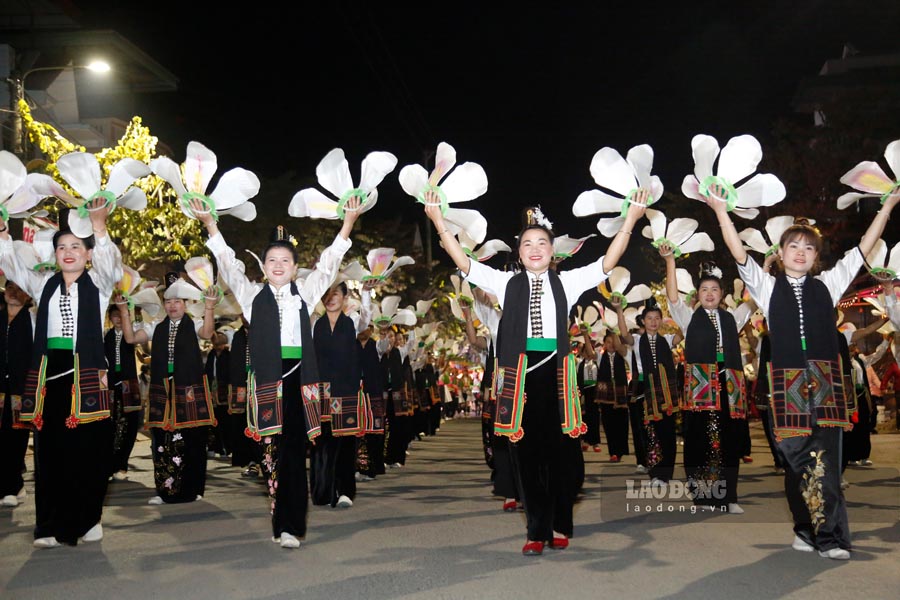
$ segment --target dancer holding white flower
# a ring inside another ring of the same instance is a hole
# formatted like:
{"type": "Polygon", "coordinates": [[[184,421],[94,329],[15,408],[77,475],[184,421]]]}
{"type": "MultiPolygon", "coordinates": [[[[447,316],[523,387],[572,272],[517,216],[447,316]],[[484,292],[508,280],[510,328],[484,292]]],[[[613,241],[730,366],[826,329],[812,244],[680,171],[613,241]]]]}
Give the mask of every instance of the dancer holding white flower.
{"type": "Polygon", "coordinates": [[[267,283],[251,282],[244,273],[244,265],[237,259],[219,231],[213,216],[198,200],[190,201],[189,207],[209,232],[207,244],[216,259],[220,276],[232,291],[252,329],[249,341],[248,419],[251,435],[264,441],[270,479],[269,486],[273,499],[272,518],[273,540],[285,548],[299,548],[301,538],[305,536],[308,505],[308,484],[306,472],[306,445],[320,435],[319,408],[319,379],[309,317],[310,308],[315,306],[336,278],[343,257],[351,245],[349,235],[359,215],[361,198],[352,195],[344,206],[343,226],[331,246],[323,251],[314,271],[307,276],[302,286],[296,286],[297,256],[295,247],[279,226],[280,236],[268,244],[261,256],[267,283]]]}
{"type": "Polygon", "coordinates": [[[857,247],[847,252],[833,269],[816,274],[823,239],[814,228],[804,224],[796,224],[786,229],[779,240],[778,254],[785,271],[775,277],[764,272],[756,262],[749,258],[729,214],[729,204],[719,199],[729,195],[717,184],[712,184],[708,202],[716,213],[725,240],[751,295],[767,318],[771,336],[772,370],[771,410],[778,447],[785,460],[785,491],[794,521],[794,549],[809,552],[817,549],[821,556],[834,559],[849,559],[850,535],[846,509],[840,486],[841,429],[850,427],[850,417],[838,367],[838,342],[832,325],[835,321],[835,306],[884,230],[891,212],[900,199],[900,192],[889,193],[857,247]]]}
{"type": "Polygon", "coordinates": [[[503,314],[499,327],[497,414],[495,420],[495,433],[511,437],[513,455],[522,483],[527,521],[527,540],[522,550],[525,555],[540,555],[546,543],[556,549],[566,548],[573,533],[572,511],[577,489],[575,466],[580,450],[578,438],[583,432],[576,385],[574,357],[570,355],[567,331],[568,314],[583,292],[603,282],[626,249],[634,227],[645,212],[648,192],[644,190],[635,193],[621,228],[610,245],[606,255],[588,266],[559,273],[551,269],[553,236],[549,223],[537,209],[529,211],[531,218],[519,236],[518,251],[523,270],[516,274],[495,270],[471,259],[453,236],[444,221],[439,193],[428,189],[423,195],[426,214],[433,222],[444,247],[458,268],[475,284],[498,298],[503,314]]]}

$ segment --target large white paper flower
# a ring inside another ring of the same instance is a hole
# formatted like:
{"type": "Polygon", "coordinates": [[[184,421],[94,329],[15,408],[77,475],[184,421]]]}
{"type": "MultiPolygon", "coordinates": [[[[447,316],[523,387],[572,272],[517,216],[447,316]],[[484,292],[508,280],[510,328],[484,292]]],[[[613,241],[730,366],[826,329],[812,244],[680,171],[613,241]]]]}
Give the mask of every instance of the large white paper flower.
{"type": "Polygon", "coordinates": [[[149,175],[150,169],[145,163],[129,158],[122,159],[113,165],[105,186],[102,185],[100,165],[93,154],[81,152],[71,152],[60,157],[56,164],[60,176],[73,189],[78,196],[72,196],[58,183],[49,178],[35,183],[37,193],[56,196],[76,210],[69,210],[68,226],[77,237],[86,238],[92,234],[92,228],[86,204],[99,198],[104,199],[112,212],[116,206],[138,211],[146,207],[147,201],[145,193],[139,188],[131,186],[136,180],[149,175]]]}
{"type": "MultiPolygon", "coordinates": [[[[745,249],[751,250],[762,253],[767,257],[778,251],[779,247],[779,242],[783,233],[795,223],[795,217],[791,216],[779,216],[768,219],[765,226],[765,230],[769,240],[759,231],[753,228],[749,228],[745,229],[739,233],[740,239],[745,242],[745,249]]],[[[807,219],[808,224],[814,224],[815,220],[807,219]]]]}
{"type": "Polygon", "coordinates": [[[451,208],[450,205],[473,200],[486,193],[488,184],[485,170],[477,163],[467,162],[453,169],[456,163],[456,150],[446,142],[441,142],[438,146],[435,158],[435,166],[430,175],[422,165],[406,165],[399,174],[400,184],[404,191],[424,204],[424,196],[427,191],[434,191],[438,194],[445,222],[450,232],[456,236],[463,230],[476,243],[482,243],[486,236],[487,222],[477,210],[451,208]]]}
{"type": "Polygon", "coordinates": [[[900,242],[894,245],[888,258],[887,245],[883,240],[879,239],[865,259],[870,273],[874,278],[882,282],[886,282],[891,281],[897,278],[900,271],[900,242]]]}
{"type": "Polygon", "coordinates": [[[692,306],[697,292],[693,279],[689,271],[682,268],[676,268],[676,282],[678,291],[682,294],[682,301],[688,306],[692,306]]]}
{"type": "Polygon", "coordinates": [[[7,221],[11,218],[26,218],[33,214],[31,210],[48,195],[53,182],[52,178],[46,175],[34,173],[28,174],[26,168],[15,155],[7,151],[0,151],[0,219],[7,221]]]}
{"type": "MultiPolygon", "coordinates": [[[[618,327],[618,317],[616,311],[612,310],[602,310],[601,315],[604,325],[608,330],[613,332],[618,335],[622,333],[618,327]]],[[[635,308],[627,308],[623,310],[623,315],[625,319],[627,328],[630,330],[637,327],[637,318],[639,311],[635,308]]]]}
{"type": "Polygon", "coordinates": [[[403,308],[399,308],[401,298],[398,296],[387,296],[382,299],[380,305],[376,302],[372,302],[372,322],[378,326],[389,325],[402,325],[408,327],[416,326],[417,318],[413,311],[403,308]]]}
{"type": "Polygon", "coordinates": [[[605,326],[604,322],[601,318],[601,312],[596,305],[591,304],[583,308],[579,306],[576,307],[576,315],[574,325],[578,330],[582,325],[589,330],[591,337],[596,339],[600,334],[605,326]]]}
{"type": "Polygon", "coordinates": [[[511,252],[511,248],[505,243],[498,239],[487,240],[481,247],[476,249],[478,243],[474,240],[464,231],[460,231],[457,235],[458,240],[465,253],[470,257],[480,262],[487,261],[501,251],[506,252],[511,252]]]}
{"type": "Polygon", "coordinates": [[[154,320],[160,312],[162,308],[158,293],[154,288],[142,287],[143,279],[139,272],[131,267],[123,264],[123,275],[116,287],[117,291],[121,293],[130,308],[137,307],[141,309],[147,320],[154,320]]]}
{"type": "Polygon", "coordinates": [[[597,229],[606,237],[614,237],[621,228],[628,208],[636,192],[643,188],[649,192],[648,206],[660,200],[664,190],[660,177],[651,174],[654,156],[652,148],[647,144],[632,147],[624,160],[615,149],[608,147],[601,148],[594,156],[589,169],[594,180],[603,190],[588,190],[579,195],[573,206],[573,214],[579,217],[602,213],[620,213],[617,217],[599,219],[597,229]]]}
{"type": "Polygon", "coordinates": [[[571,238],[569,235],[555,236],[553,241],[554,257],[555,262],[558,264],[567,258],[574,256],[582,247],[585,241],[595,236],[595,234],[591,234],[581,238],[571,238]]]}
{"type": "Polygon", "coordinates": [[[636,285],[627,291],[631,276],[629,270],[624,267],[618,266],[612,270],[607,280],[599,285],[598,289],[603,296],[608,300],[615,298],[619,298],[622,302],[623,309],[630,303],[642,302],[652,295],[650,288],[643,284],[636,285]]]}
{"type": "Polygon", "coordinates": [[[702,134],[692,138],[692,148],[695,165],[693,174],[685,176],[682,185],[682,193],[687,197],[705,202],[711,193],[710,188],[718,184],[726,189],[726,197],[718,200],[726,202],[728,210],[744,218],[751,219],[758,215],[757,207],[774,205],[784,199],[786,192],[783,183],[773,174],[753,174],[762,158],[762,151],[759,143],[752,135],[744,135],[733,137],[720,152],[717,140],[711,136],[702,134]],[[718,156],[715,175],[712,168],[718,156]]]}
{"type": "Polygon", "coordinates": [[[711,251],[715,248],[714,244],[708,234],[696,231],[699,225],[696,220],[688,218],[677,218],[668,223],[664,213],[649,208],[645,213],[651,225],[643,227],[642,235],[652,241],[651,245],[655,248],[665,244],[671,246],[676,258],[697,251],[711,251]]]}
{"type": "Polygon", "coordinates": [[[372,280],[384,282],[398,267],[415,264],[414,259],[409,256],[398,257],[394,261],[395,249],[391,248],[376,248],[369,251],[367,255],[368,271],[355,261],[345,269],[348,279],[366,282],[372,280]]]}
{"type": "MultiPolygon", "coordinates": [[[[406,308],[412,311],[416,314],[418,321],[422,321],[432,306],[434,301],[434,297],[430,299],[417,301],[415,308],[411,305],[406,308]]],[[[417,339],[422,339],[422,337],[418,337],[417,339]]]]}
{"type": "MultiPolygon", "coordinates": [[[[839,181],[863,193],[850,192],[838,197],[837,204],[838,209],[844,209],[858,202],[862,197],[879,197],[882,205],[890,194],[900,191],[900,180],[895,180],[888,177],[879,165],[872,161],[862,161],[841,177],[839,181]]],[[[900,139],[890,143],[885,150],[884,156],[895,177],[900,177],[900,139]]]]}
{"type": "Polygon", "coordinates": [[[217,220],[219,215],[228,214],[244,221],[253,221],[256,216],[256,206],[248,200],[259,193],[260,183],[255,174],[242,168],[235,168],[228,171],[220,177],[215,189],[207,196],[206,191],[213,176],[217,169],[217,159],[215,154],[199,142],[193,141],[188,144],[185,161],[180,167],[168,157],[159,157],[150,162],[150,168],[154,173],[168,182],[179,197],[183,213],[190,218],[196,218],[189,206],[192,200],[199,199],[217,220]]]}
{"type": "Polygon", "coordinates": [[[359,196],[363,200],[358,212],[366,212],[376,204],[378,195],[377,187],[396,166],[398,158],[389,152],[379,151],[368,154],[362,163],[360,185],[354,187],[348,163],[342,149],[334,148],[321,160],[316,169],[317,181],[321,186],[332,194],[336,199],[330,198],[315,188],[305,188],[294,195],[288,209],[289,215],[295,217],[334,219],[344,218],[344,205],[352,196],[359,196]]]}

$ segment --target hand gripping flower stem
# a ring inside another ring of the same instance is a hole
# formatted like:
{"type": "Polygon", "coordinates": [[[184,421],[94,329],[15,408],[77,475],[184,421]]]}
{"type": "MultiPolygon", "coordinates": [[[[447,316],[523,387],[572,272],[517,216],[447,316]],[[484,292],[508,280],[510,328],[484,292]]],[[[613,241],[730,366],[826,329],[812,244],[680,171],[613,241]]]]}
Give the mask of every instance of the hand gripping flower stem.
{"type": "Polygon", "coordinates": [[[664,258],[666,269],[666,277],[665,282],[667,298],[669,303],[676,303],[679,299],[676,270],[676,264],[673,250],[671,246],[667,244],[661,244],[658,249],[660,256],[664,258]]]}
{"type": "Polygon", "coordinates": [[[624,315],[624,303],[622,298],[614,295],[610,300],[610,302],[616,312],[618,324],[619,334],[622,341],[629,346],[633,346],[635,342],[634,338],[629,331],[626,319],[624,315]]]}
{"type": "Polygon", "coordinates": [[[134,331],[132,324],[127,300],[122,294],[118,293],[114,296],[113,301],[119,311],[122,322],[122,336],[125,342],[133,345],[140,344],[144,344],[149,342],[149,337],[144,330],[134,331]]]}
{"type": "Polygon", "coordinates": [[[586,323],[579,323],[579,331],[583,337],[585,357],[591,360],[595,359],[597,356],[596,350],[594,348],[593,342],[591,338],[591,330],[586,323]]]}

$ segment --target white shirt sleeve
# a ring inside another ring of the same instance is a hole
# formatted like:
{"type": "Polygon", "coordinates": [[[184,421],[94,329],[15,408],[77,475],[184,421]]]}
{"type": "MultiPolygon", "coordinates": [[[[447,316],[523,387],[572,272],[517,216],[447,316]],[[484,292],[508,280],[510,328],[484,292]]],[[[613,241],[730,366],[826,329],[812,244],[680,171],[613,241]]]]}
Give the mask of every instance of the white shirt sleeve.
{"type": "Polygon", "coordinates": [[[344,256],[351,246],[352,242],[337,235],[332,244],[323,251],[313,271],[307,277],[300,291],[300,295],[308,306],[312,307],[316,305],[335,280],[344,256]]]}
{"type": "Polygon", "coordinates": [[[693,310],[684,303],[683,299],[679,296],[677,302],[669,302],[668,304],[670,313],[673,319],[680,329],[685,337],[687,336],[688,327],[693,317],[693,310]]]}
{"type": "Polygon", "coordinates": [[[868,367],[879,361],[890,347],[888,340],[882,340],[882,341],[873,353],[867,356],[861,355],[860,356],[865,366],[868,367]]]}
{"type": "Polygon", "coordinates": [[[470,259],[469,272],[465,279],[497,297],[502,308],[505,297],[506,288],[510,279],[514,276],[514,273],[501,271],[492,268],[477,261],[470,259]]]}
{"type": "Polygon", "coordinates": [[[755,310],[749,301],[742,303],[734,309],[730,311],[735,320],[738,332],[740,332],[749,320],[755,310]]]}
{"type": "Polygon", "coordinates": [[[33,299],[35,305],[40,304],[40,298],[47,280],[52,276],[53,272],[38,273],[27,267],[16,253],[14,244],[12,239],[0,240],[0,266],[8,279],[13,281],[33,299]]]}
{"type": "Polygon", "coordinates": [[[367,329],[371,321],[372,310],[371,297],[371,292],[365,289],[361,291],[361,305],[356,324],[356,332],[361,333],[367,329]]]}
{"type": "Polygon", "coordinates": [[[738,264],[739,275],[744,282],[751,296],[765,316],[768,317],[769,303],[773,292],[775,279],[772,275],[765,273],[758,263],[749,255],[744,265],[738,264]]]}
{"type": "Polygon", "coordinates": [[[559,276],[564,288],[569,305],[568,310],[577,303],[581,295],[586,291],[599,285],[609,277],[603,270],[603,262],[606,256],[601,256],[598,260],[586,266],[560,272],[559,276]]]}
{"type": "Polygon", "coordinates": [[[101,298],[109,298],[123,275],[122,260],[121,254],[117,246],[113,244],[108,235],[97,238],[93,251],[91,260],[92,268],[88,272],[93,282],[100,292],[101,298]]]}
{"type": "Polygon", "coordinates": [[[855,277],[863,263],[863,258],[862,253],[857,246],[846,252],[844,256],[833,268],[823,272],[815,277],[825,284],[829,291],[834,305],[836,306],[840,299],[855,277]]]}
{"type": "Polygon", "coordinates": [[[220,276],[233,293],[243,312],[244,316],[248,322],[252,322],[252,302],[262,287],[262,284],[252,282],[246,277],[244,264],[236,258],[234,251],[228,246],[220,232],[215,235],[210,236],[206,243],[215,258],[220,276]]]}

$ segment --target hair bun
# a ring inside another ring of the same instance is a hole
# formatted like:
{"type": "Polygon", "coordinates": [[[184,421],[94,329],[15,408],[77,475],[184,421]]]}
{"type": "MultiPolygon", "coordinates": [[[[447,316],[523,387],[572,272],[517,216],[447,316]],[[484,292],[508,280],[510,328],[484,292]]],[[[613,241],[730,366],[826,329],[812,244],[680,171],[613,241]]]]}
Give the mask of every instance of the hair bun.
{"type": "Polygon", "coordinates": [[[713,277],[718,279],[722,278],[723,274],[721,270],[714,261],[706,261],[701,263],[700,270],[699,274],[701,279],[705,277],[713,277]]]}

